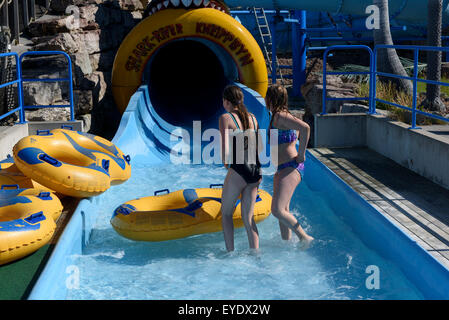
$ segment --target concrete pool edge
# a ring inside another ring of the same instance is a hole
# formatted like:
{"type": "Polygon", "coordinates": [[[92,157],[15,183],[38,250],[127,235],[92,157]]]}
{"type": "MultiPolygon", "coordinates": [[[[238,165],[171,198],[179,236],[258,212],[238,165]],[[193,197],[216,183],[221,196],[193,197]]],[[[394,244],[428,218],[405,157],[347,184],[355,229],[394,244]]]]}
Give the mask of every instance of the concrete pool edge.
{"type": "Polygon", "coordinates": [[[339,218],[344,219],[346,224],[350,225],[354,232],[365,244],[379,252],[385,258],[396,263],[411,282],[430,299],[449,299],[449,291],[444,288],[444,284],[449,284],[449,269],[424,249],[418,242],[414,240],[388,217],[371,205],[358,193],[345,182],[334,172],[309,152],[311,156],[307,159],[314,161],[323,169],[327,176],[347,194],[351,198],[361,204],[364,211],[367,215],[351,214],[349,210],[344,210],[339,218]],[[379,224],[371,223],[368,225],[371,231],[359,226],[366,224],[365,218],[371,220],[370,222],[379,222],[379,224]],[[381,231],[389,231],[389,234],[385,234],[381,231]],[[423,269],[423,265],[428,267],[423,269]]]}

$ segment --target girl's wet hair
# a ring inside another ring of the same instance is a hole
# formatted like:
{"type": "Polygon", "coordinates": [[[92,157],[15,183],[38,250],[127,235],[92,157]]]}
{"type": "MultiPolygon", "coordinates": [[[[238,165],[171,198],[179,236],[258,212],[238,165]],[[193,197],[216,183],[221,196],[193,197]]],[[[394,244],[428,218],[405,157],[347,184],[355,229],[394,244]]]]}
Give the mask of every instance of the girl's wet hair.
{"type": "Polygon", "coordinates": [[[282,111],[288,111],[288,93],[286,89],[286,88],[281,85],[277,84],[273,85],[272,85],[268,88],[267,93],[265,99],[267,103],[270,107],[270,111],[274,114],[279,112],[282,111]]]}
{"type": "Polygon", "coordinates": [[[234,85],[230,85],[224,88],[223,95],[223,99],[229,101],[233,106],[237,108],[236,112],[239,116],[241,123],[242,121],[243,130],[249,129],[249,116],[248,111],[244,103],[244,95],[242,91],[238,86],[234,85]]]}
{"type": "Polygon", "coordinates": [[[273,121],[276,114],[282,111],[290,112],[288,105],[288,93],[285,87],[278,84],[274,84],[269,87],[266,95],[265,100],[272,114],[272,117],[270,123],[270,128],[272,128],[273,121]]]}

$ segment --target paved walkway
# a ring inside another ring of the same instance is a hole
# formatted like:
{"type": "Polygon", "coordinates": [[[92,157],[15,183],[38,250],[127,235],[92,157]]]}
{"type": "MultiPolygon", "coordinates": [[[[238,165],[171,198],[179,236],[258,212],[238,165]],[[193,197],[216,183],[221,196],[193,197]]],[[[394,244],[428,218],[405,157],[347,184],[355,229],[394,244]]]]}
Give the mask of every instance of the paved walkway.
{"type": "Polygon", "coordinates": [[[449,191],[397,164],[391,160],[367,148],[344,148],[338,149],[316,148],[309,151],[355,190],[368,202],[375,208],[385,215],[449,269],[449,191]]]}

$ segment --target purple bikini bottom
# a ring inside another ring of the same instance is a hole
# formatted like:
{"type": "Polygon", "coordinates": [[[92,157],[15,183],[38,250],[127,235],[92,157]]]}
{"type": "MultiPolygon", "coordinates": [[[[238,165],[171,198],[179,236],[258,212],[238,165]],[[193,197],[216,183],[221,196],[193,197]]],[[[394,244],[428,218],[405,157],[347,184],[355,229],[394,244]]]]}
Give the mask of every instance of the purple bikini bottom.
{"type": "Polygon", "coordinates": [[[279,172],[281,170],[286,168],[291,167],[297,170],[301,176],[302,180],[303,179],[305,171],[304,162],[299,164],[295,161],[297,160],[292,160],[292,161],[282,164],[277,167],[277,171],[279,172]]]}

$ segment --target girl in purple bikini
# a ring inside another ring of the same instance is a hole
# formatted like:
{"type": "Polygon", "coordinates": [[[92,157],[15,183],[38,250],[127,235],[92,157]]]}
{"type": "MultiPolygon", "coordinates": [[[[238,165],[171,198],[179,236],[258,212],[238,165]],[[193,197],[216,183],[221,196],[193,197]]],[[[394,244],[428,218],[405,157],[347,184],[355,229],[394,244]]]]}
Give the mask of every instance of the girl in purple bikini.
{"type": "MultiPolygon", "coordinates": [[[[314,238],[308,235],[302,228],[297,220],[289,211],[290,201],[296,188],[304,177],[304,170],[305,154],[310,135],[310,128],[308,124],[297,118],[290,113],[288,107],[288,94],[286,89],[280,85],[273,85],[268,88],[265,100],[267,108],[272,114],[270,125],[270,129],[278,129],[277,153],[278,165],[273,184],[272,213],[279,221],[280,230],[282,239],[287,240],[291,239],[291,230],[300,238],[302,249],[307,249],[310,245],[314,238]],[[296,145],[298,137],[300,141],[298,152],[296,145]]],[[[277,145],[272,140],[271,145],[277,145]]]]}

